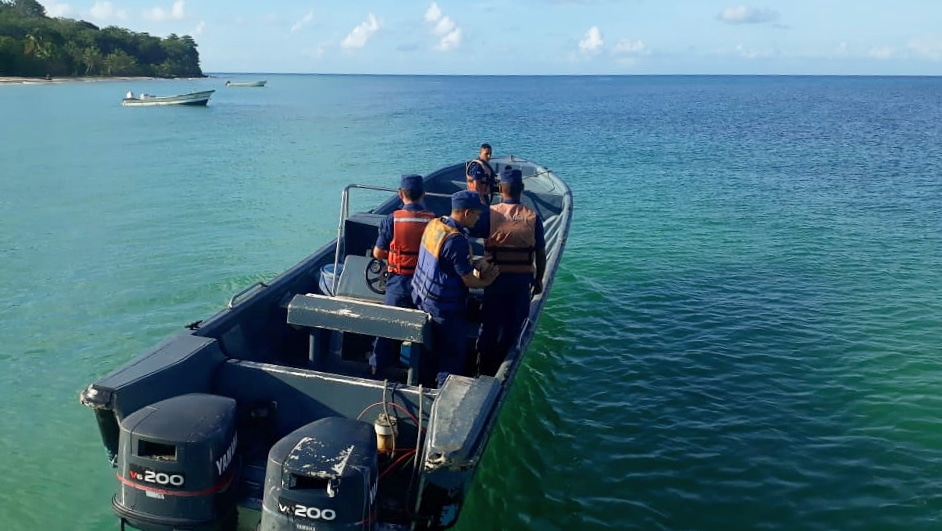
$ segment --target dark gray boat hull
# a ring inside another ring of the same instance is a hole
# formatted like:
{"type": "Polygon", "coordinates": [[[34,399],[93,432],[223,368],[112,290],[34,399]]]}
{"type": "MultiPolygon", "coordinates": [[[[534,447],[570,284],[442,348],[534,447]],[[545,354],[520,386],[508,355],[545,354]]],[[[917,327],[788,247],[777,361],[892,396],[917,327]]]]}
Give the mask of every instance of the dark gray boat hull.
{"type": "MultiPolygon", "coordinates": [[[[233,297],[226,309],[177,333],[89,386],[80,396],[83,403],[94,410],[104,444],[115,466],[119,453],[118,440],[121,421],[148,404],[187,393],[214,394],[235,399],[239,408],[239,449],[244,465],[238,480],[243,528],[253,528],[262,501],[267,452],[280,438],[316,420],[334,416],[372,422],[382,410],[399,417],[396,453],[387,461],[375,495],[376,529],[444,529],[454,525],[507,393],[534,333],[562,255],[571,222],[572,198],[569,188],[547,169],[515,157],[493,159],[496,170],[508,163],[523,170],[527,187],[522,201],[539,212],[544,221],[548,252],[543,294],[534,297],[517,342],[495,373],[470,377],[452,375],[440,389],[418,387],[407,366],[387,381],[373,380],[363,356],[373,335],[410,340],[419,356],[428,334],[423,311],[399,310],[377,304],[378,296],[363,289],[358,270],[336,285],[348,294],[328,297],[318,293],[323,267],[336,261],[337,249],[353,265],[373,246],[379,221],[399,205],[394,195],[370,212],[344,217],[339,226],[340,241],[331,242],[270,282],[258,284],[233,297]]],[[[447,195],[464,187],[464,163],[458,163],[426,176],[427,207],[444,215],[450,206],[447,195]]]]}

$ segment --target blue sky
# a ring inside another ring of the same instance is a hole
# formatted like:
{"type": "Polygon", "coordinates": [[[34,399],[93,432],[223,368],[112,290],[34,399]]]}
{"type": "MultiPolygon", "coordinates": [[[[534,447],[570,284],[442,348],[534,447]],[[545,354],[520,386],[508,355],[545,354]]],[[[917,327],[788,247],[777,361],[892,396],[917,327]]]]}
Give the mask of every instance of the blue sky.
{"type": "Polygon", "coordinates": [[[942,0],[774,0],[741,3],[735,0],[488,0],[477,1],[353,0],[64,0],[40,0],[49,15],[85,19],[100,26],[115,25],[160,36],[189,34],[198,42],[204,72],[441,74],[745,74],[942,75],[942,0]]]}

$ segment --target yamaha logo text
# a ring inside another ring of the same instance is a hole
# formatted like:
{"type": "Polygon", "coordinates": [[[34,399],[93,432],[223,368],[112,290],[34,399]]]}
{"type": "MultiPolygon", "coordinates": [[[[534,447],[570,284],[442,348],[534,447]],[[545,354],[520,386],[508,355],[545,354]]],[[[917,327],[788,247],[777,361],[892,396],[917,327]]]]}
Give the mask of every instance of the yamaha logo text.
{"type": "Polygon", "coordinates": [[[228,469],[231,464],[237,448],[238,440],[238,436],[236,432],[227,450],[222,456],[215,460],[215,465],[220,476],[228,469]]]}

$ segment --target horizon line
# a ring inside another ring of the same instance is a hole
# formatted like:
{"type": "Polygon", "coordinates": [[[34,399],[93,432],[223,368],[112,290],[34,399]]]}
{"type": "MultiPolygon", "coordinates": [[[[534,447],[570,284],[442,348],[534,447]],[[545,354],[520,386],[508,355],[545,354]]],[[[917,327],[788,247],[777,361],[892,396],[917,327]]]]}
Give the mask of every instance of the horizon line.
{"type": "Polygon", "coordinates": [[[329,72],[246,72],[220,70],[203,72],[205,76],[222,75],[300,75],[323,76],[349,76],[424,77],[942,77],[942,74],[805,74],[801,73],[779,74],[775,73],[755,74],[706,73],[664,74],[641,73],[631,74],[609,74],[603,73],[581,74],[439,74],[417,73],[351,73],[329,72]]]}

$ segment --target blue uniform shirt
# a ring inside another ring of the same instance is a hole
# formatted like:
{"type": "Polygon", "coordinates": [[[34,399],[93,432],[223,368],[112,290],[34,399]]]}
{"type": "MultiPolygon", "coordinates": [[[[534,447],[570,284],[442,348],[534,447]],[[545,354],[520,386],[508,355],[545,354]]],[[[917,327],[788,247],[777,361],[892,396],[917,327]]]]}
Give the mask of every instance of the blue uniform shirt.
{"type": "Polygon", "coordinates": [[[466,232],[473,238],[488,238],[490,231],[490,205],[481,202],[481,213],[478,220],[472,228],[466,232]]]}
{"type": "Polygon", "coordinates": [[[444,222],[448,225],[459,230],[460,233],[447,239],[443,245],[439,258],[439,265],[444,273],[449,275],[454,274],[461,277],[472,272],[473,268],[469,251],[469,241],[466,235],[467,230],[450,217],[445,217],[444,222]]]}

